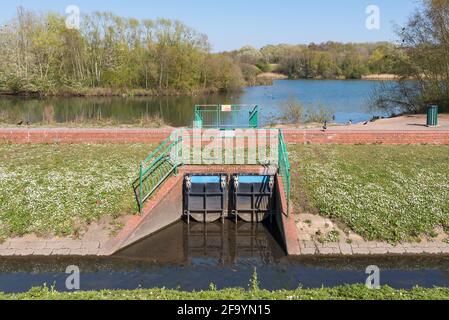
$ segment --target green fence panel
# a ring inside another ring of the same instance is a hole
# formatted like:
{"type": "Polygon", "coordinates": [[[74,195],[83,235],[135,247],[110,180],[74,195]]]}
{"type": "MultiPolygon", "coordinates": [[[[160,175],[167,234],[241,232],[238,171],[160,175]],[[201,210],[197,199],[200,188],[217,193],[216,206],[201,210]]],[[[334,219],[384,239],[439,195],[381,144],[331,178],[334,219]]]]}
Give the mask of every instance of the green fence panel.
{"type": "Polygon", "coordinates": [[[234,129],[241,128],[259,128],[259,107],[254,105],[197,105],[195,108],[195,127],[204,128],[234,129]]]}

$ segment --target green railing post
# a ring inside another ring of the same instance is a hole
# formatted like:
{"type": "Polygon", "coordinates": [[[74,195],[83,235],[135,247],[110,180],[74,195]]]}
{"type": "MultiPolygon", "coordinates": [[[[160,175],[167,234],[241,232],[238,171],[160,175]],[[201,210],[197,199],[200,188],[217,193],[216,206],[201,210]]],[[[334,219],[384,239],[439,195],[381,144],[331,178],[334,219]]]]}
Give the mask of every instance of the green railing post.
{"type": "Polygon", "coordinates": [[[141,162],[140,165],[139,183],[139,211],[142,212],[143,203],[142,199],[143,201],[143,162],[141,162]]]}
{"type": "Polygon", "coordinates": [[[197,128],[202,128],[203,126],[203,121],[204,121],[200,108],[200,106],[195,106],[194,117],[195,126],[199,127],[197,128]]]}
{"type": "Polygon", "coordinates": [[[250,128],[258,128],[259,126],[258,115],[259,117],[259,107],[256,105],[254,109],[250,112],[249,123],[250,128]]]}
{"type": "MultiPolygon", "coordinates": [[[[176,154],[175,155],[175,166],[174,173],[176,177],[179,173],[179,169],[178,168],[180,164],[180,163],[179,159],[182,159],[182,155],[181,158],[179,157],[179,153],[180,149],[179,146],[180,140],[179,136],[179,132],[177,129],[176,134],[176,138],[175,136],[176,141],[176,145],[175,150],[176,154]]],[[[181,149],[182,151],[182,148],[181,149]]]]}
{"type": "Polygon", "coordinates": [[[288,153],[284,138],[283,131],[279,128],[279,147],[278,145],[279,159],[278,163],[279,169],[279,174],[281,175],[283,182],[286,196],[287,200],[287,217],[290,213],[290,201],[291,183],[290,170],[291,170],[288,153]]]}

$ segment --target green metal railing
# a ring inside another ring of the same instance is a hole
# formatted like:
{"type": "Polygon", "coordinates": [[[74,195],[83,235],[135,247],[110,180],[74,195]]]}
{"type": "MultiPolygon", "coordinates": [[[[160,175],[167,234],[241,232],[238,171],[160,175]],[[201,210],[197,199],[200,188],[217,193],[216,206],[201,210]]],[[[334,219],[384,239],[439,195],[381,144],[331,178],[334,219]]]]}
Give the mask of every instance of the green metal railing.
{"type": "Polygon", "coordinates": [[[180,149],[182,138],[177,136],[177,132],[174,133],[175,139],[173,139],[173,135],[166,140],[152,153],[143,161],[140,164],[139,178],[135,181],[133,185],[135,196],[137,200],[140,212],[143,208],[143,205],[172,173],[177,173],[178,168],[181,164],[178,156],[179,152],[175,152],[180,149]],[[175,151],[173,154],[173,148],[175,151]]]}
{"type": "Polygon", "coordinates": [[[197,105],[195,108],[195,127],[200,128],[216,128],[225,129],[248,128],[259,128],[259,107],[256,105],[197,105]]]}
{"type": "MultiPolygon", "coordinates": [[[[143,205],[164,182],[170,175],[178,173],[178,168],[184,164],[193,165],[203,165],[205,160],[201,156],[199,160],[191,154],[183,154],[183,143],[185,144],[182,134],[183,130],[175,130],[170,137],[166,140],[140,164],[139,178],[133,184],[135,194],[140,212],[143,208],[143,205]]],[[[264,133],[277,138],[278,142],[278,156],[275,152],[273,158],[260,158],[258,152],[255,164],[262,165],[267,165],[274,164],[278,165],[279,170],[279,174],[282,178],[288,203],[287,214],[289,213],[290,205],[291,179],[290,176],[290,165],[288,153],[282,130],[271,129],[273,130],[264,130],[264,133]]],[[[234,147],[232,155],[236,157],[232,159],[233,163],[224,162],[227,164],[245,164],[249,163],[249,153],[243,150],[244,157],[243,163],[237,162],[237,158],[236,153],[242,150],[234,147]]],[[[226,135],[219,135],[223,142],[229,139],[237,139],[248,138],[248,136],[226,135]]],[[[203,139],[203,136],[189,136],[191,141],[197,139],[203,139]]],[[[273,150],[267,148],[266,152],[272,154],[273,150]]],[[[257,135],[261,131],[257,131],[253,134],[257,135]]],[[[193,152],[198,151],[193,148],[193,152]]],[[[253,139],[257,136],[252,136],[253,139]]]]}
{"type": "Polygon", "coordinates": [[[291,184],[291,169],[288,152],[284,137],[282,130],[279,130],[279,144],[278,148],[279,154],[279,160],[278,164],[279,170],[279,174],[282,178],[286,195],[287,203],[287,216],[290,212],[290,206],[291,184]]]}

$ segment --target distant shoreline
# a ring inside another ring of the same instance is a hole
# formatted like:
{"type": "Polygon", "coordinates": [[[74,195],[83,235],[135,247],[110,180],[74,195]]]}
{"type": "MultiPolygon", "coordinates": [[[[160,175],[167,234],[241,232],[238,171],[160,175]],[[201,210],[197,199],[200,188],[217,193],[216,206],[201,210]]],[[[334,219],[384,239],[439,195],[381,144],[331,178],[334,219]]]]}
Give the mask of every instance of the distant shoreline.
{"type": "Polygon", "coordinates": [[[288,76],[285,75],[280,73],[268,72],[264,72],[266,73],[262,73],[257,76],[258,79],[262,79],[279,80],[287,80],[289,79],[288,76]]]}
{"type": "Polygon", "coordinates": [[[342,81],[347,80],[367,80],[388,81],[399,80],[400,76],[393,74],[371,74],[362,76],[360,79],[352,79],[343,77],[337,78],[324,78],[320,77],[310,78],[296,78],[292,79],[285,75],[280,73],[268,72],[266,73],[262,73],[257,76],[258,79],[281,80],[338,80],[342,81]]]}
{"type": "MultiPolygon", "coordinates": [[[[166,90],[148,89],[135,89],[113,88],[83,88],[78,90],[67,88],[61,88],[60,90],[53,92],[46,93],[22,91],[18,92],[0,91],[0,97],[17,97],[32,98],[55,97],[121,97],[125,98],[130,97],[156,97],[197,96],[215,94],[219,93],[219,90],[211,89],[197,89],[189,91],[166,90]]],[[[392,74],[374,74],[362,76],[362,79],[349,79],[345,78],[329,79],[322,78],[298,79],[291,79],[287,76],[283,74],[271,72],[258,74],[255,86],[271,86],[275,80],[323,80],[336,80],[340,81],[351,80],[384,81],[389,81],[400,80],[399,76],[392,74]]],[[[233,92],[243,90],[252,86],[246,86],[236,90],[230,90],[233,92]]]]}
{"type": "Polygon", "coordinates": [[[383,81],[394,80],[398,80],[401,78],[397,75],[393,74],[370,74],[372,75],[368,75],[362,76],[361,80],[374,80],[383,81]]]}
{"type": "Polygon", "coordinates": [[[61,88],[60,90],[53,92],[46,93],[36,92],[29,92],[25,91],[17,92],[0,91],[0,97],[22,97],[27,98],[64,97],[83,97],[87,98],[94,97],[121,97],[125,98],[130,97],[159,97],[196,96],[220,93],[220,90],[210,89],[197,89],[188,91],[168,90],[146,89],[135,89],[113,88],[83,88],[78,90],[61,88]]]}

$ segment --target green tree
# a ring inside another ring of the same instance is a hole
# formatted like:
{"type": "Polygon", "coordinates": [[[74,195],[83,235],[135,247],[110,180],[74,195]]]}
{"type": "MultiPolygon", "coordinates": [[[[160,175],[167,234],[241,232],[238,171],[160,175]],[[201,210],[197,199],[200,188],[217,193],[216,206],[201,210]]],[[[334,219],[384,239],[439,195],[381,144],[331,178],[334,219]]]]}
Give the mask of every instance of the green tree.
{"type": "Polygon", "coordinates": [[[449,0],[424,0],[422,8],[417,10],[405,25],[397,31],[403,51],[394,56],[395,69],[399,72],[402,78],[395,86],[382,86],[376,93],[373,103],[375,107],[389,110],[400,109],[404,112],[419,112],[424,110],[428,104],[438,104],[442,110],[449,110],[449,0]],[[410,82],[411,77],[414,81],[410,82]]]}

